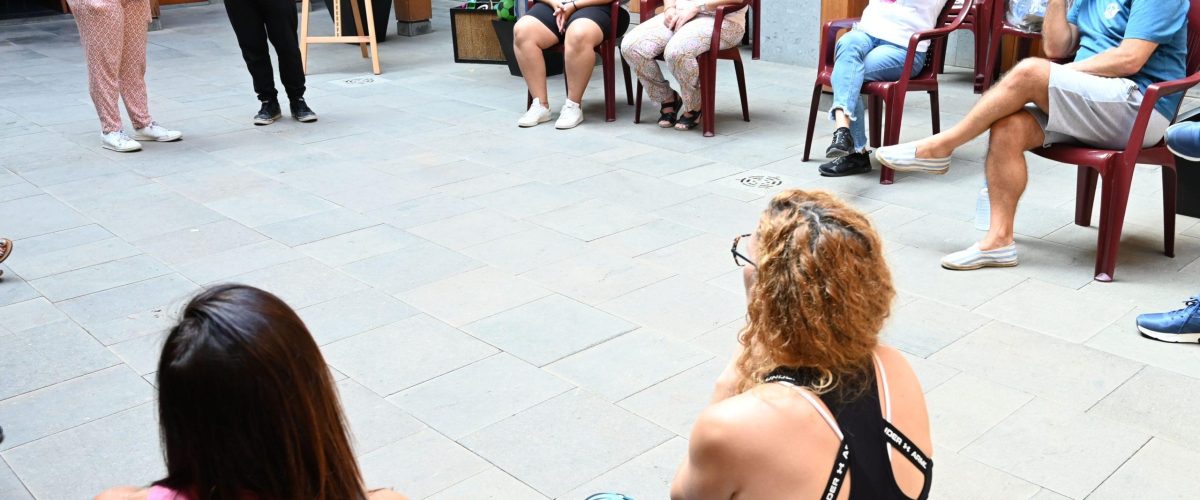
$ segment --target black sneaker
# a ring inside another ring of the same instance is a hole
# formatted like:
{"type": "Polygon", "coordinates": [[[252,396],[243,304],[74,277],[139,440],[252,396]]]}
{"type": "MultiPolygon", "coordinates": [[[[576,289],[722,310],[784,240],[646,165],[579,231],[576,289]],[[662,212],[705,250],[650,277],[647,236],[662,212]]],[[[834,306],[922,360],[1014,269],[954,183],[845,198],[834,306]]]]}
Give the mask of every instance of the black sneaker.
{"type": "Polygon", "coordinates": [[[291,101],[290,105],[291,115],[297,120],[301,122],[312,122],[317,121],[318,118],[315,112],[309,108],[303,98],[299,98],[291,101]]]}
{"type": "Polygon", "coordinates": [[[846,156],[840,157],[819,166],[819,171],[821,176],[828,177],[838,177],[871,172],[872,168],[868,153],[852,153],[846,156]]]}
{"type": "Polygon", "coordinates": [[[268,125],[273,123],[282,116],[280,104],[277,100],[272,100],[268,101],[263,101],[260,109],[254,117],[254,124],[259,126],[264,125],[268,125]]]}
{"type": "Polygon", "coordinates": [[[826,158],[840,158],[852,154],[855,150],[855,146],[853,138],[849,128],[845,127],[840,127],[834,132],[831,144],[826,151],[826,158]]]}

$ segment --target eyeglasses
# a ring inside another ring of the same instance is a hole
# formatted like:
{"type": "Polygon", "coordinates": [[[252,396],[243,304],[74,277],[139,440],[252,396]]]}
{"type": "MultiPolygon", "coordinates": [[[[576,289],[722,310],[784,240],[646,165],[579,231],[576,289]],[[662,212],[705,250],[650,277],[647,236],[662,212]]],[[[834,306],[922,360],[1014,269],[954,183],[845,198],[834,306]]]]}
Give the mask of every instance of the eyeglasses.
{"type": "Polygon", "coordinates": [[[740,267],[747,265],[754,267],[757,265],[749,257],[738,251],[738,245],[743,238],[748,238],[752,236],[752,234],[743,234],[734,238],[733,243],[731,247],[731,251],[735,264],[740,267]]]}

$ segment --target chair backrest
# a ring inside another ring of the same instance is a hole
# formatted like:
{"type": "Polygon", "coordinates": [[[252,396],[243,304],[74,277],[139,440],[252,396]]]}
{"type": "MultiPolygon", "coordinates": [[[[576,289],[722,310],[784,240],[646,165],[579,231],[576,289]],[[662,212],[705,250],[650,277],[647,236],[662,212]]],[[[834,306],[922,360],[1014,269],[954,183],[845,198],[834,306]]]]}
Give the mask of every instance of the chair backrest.
{"type": "MultiPolygon", "coordinates": [[[[970,16],[979,14],[976,5],[986,0],[964,0],[960,9],[954,6],[956,0],[947,0],[938,18],[934,28],[942,28],[952,25],[960,19],[965,19],[970,16]]],[[[946,52],[947,37],[943,36],[932,41],[927,53],[933,56],[926,58],[926,71],[941,69],[946,52]]]]}
{"type": "Polygon", "coordinates": [[[1188,28],[1186,74],[1191,75],[1200,69],[1200,0],[1191,0],[1188,16],[1188,28]]]}

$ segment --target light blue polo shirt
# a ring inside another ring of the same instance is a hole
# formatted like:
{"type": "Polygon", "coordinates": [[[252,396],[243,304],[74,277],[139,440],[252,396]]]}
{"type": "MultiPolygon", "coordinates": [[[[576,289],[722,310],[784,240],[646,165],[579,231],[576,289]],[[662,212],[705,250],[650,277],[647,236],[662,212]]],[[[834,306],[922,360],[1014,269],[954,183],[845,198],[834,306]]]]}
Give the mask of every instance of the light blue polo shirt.
{"type": "MultiPolygon", "coordinates": [[[[1186,76],[1188,0],[1076,0],[1067,15],[1067,21],[1077,26],[1080,34],[1080,44],[1075,60],[1080,61],[1120,45],[1124,39],[1137,39],[1158,43],[1157,47],[1140,71],[1128,78],[1137,83],[1143,93],[1150,84],[1179,79],[1186,76]]],[[[1172,119],[1182,98],[1181,93],[1157,100],[1156,108],[1163,116],[1172,119]]]]}

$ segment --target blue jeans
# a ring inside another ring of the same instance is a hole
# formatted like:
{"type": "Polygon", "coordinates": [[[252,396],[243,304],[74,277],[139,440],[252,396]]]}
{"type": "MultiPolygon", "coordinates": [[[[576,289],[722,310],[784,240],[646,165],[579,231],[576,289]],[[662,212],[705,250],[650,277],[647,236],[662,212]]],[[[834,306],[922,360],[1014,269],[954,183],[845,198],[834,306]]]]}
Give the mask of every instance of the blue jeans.
{"type": "MultiPolygon", "coordinates": [[[[830,110],[830,119],[834,117],[834,110],[841,109],[851,120],[850,129],[857,151],[865,151],[868,143],[864,122],[865,101],[859,93],[864,81],[893,81],[899,79],[908,49],[877,38],[856,29],[843,35],[836,44],[834,68],[831,77],[833,92],[833,103],[830,110]]],[[[923,69],[926,58],[926,52],[918,52],[915,57],[911,76],[916,76],[923,69]]]]}

